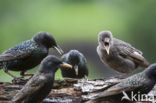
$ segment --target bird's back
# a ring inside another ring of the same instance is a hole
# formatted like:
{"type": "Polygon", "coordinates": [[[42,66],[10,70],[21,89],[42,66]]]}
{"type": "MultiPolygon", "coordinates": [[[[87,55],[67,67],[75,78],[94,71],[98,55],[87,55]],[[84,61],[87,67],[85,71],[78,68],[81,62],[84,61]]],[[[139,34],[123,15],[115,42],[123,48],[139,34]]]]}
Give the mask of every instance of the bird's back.
{"type": "MultiPolygon", "coordinates": [[[[8,58],[7,57],[7,55],[11,55],[9,59],[5,61],[5,63],[6,68],[14,71],[20,71],[21,69],[24,70],[30,69],[34,67],[39,64],[44,57],[48,54],[48,50],[45,48],[40,47],[35,41],[31,40],[26,40],[28,41],[25,41],[17,45],[12,48],[9,49],[4,52],[3,53],[2,55],[6,55],[6,57],[4,56],[4,58],[8,58]]],[[[2,62],[4,61],[0,61],[2,62]]],[[[3,63],[1,63],[3,64],[5,64],[3,63]]]]}
{"type": "Polygon", "coordinates": [[[15,97],[14,97],[12,101],[14,102],[12,103],[17,103],[21,102],[24,103],[22,102],[27,103],[40,103],[50,92],[52,88],[54,79],[54,74],[52,73],[48,73],[46,74],[42,73],[38,73],[34,75],[31,80],[29,80],[19,93],[17,93],[15,97]]]}
{"type": "Polygon", "coordinates": [[[137,95],[146,94],[150,92],[150,91],[153,87],[155,83],[152,82],[151,79],[150,79],[145,75],[146,74],[142,72],[142,73],[137,74],[125,79],[121,80],[120,83],[117,84],[111,87],[99,94],[95,97],[93,98],[95,99],[91,100],[88,102],[86,103],[105,103],[106,101],[110,101],[107,103],[129,103],[129,102],[131,103],[130,101],[126,101],[126,102],[125,101],[124,97],[133,98],[131,97],[132,95],[132,91],[135,96],[136,94],[136,97],[138,97],[137,95]]]}

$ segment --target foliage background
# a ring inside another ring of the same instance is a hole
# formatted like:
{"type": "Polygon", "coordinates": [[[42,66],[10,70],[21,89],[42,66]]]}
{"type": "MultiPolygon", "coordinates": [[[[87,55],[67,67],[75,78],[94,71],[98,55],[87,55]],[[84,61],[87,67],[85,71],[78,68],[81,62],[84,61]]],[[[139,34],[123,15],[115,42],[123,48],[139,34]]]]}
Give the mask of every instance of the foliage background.
{"type": "MultiPolygon", "coordinates": [[[[150,63],[154,63],[156,59],[155,55],[156,51],[155,45],[156,43],[156,30],[155,26],[156,22],[156,1],[152,0],[98,0],[1,0],[0,3],[0,52],[3,52],[9,48],[25,40],[29,39],[36,33],[40,31],[46,31],[52,34],[56,39],[59,45],[67,52],[71,49],[77,49],[81,51],[86,57],[88,62],[88,66],[90,74],[89,77],[92,78],[105,77],[109,77],[118,74],[112,70],[105,67],[101,62],[98,57],[96,53],[97,39],[98,33],[103,30],[110,30],[116,38],[118,38],[130,43],[135,47],[141,50],[144,54],[144,55],[150,63]]],[[[1,70],[0,69],[0,81],[9,81],[12,79],[1,70]]],[[[27,72],[35,73],[38,68],[37,66],[36,68],[27,72]]],[[[61,77],[60,71],[58,71],[55,77],[61,77]]],[[[20,75],[17,72],[13,74],[20,75]]]]}

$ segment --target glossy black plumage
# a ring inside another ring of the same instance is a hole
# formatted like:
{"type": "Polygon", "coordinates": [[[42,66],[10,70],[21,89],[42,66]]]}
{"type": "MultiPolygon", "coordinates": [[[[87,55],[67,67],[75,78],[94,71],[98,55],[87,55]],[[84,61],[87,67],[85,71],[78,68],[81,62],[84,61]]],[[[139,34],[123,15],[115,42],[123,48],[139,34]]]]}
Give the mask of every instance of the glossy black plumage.
{"type": "MultiPolygon", "coordinates": [[[[142,94],[146,94],[150,92],[153,88],[156,83],[156,64],[153,64],[150,66],[142,72],[134,75],[125,79],[121,80],[121,82],[120,83],[115,85],[116,86],[113,86],[99,94],[92,100],[91,100],[86,103],[129,103],[129,102],[131,103],[131,101],[127,101],[127,99],[125,102],[125,100],[121,102],[121,100],[123,96],[123,92],[125,92],[128,96],[130,99],[131,100],[132,96],[131,98],[131,94],[132,90],[134,94],[138,94],[138,95],[142,94]]],[[[138,97],[137,95],[136,97],[138,97]]]]}
{"type": "Polygon", "coordinates": [[[148,67],[149,65],[148,61],[142,56],[142,52],[136,49],[132,46],[130,44],[118,39],[114,38],[111,32],[109,31],[103,31],[99,33],[98,40],[99,44],[97,48],[97,52],[102,62],[107,66],[119,72],[124,73],[129,73],[136,69],[139,66],[144,67],[148,67]]]}
{"type": "Polygon", "coordinates": [[[86,63],[86,59],[83,55],[83,54],[76,50],[70,50],[70,51],[62,56],[62,61],[67,62],[65,63],[71,64],[73,68],[71,69],[61,68],[62,75],[63,77],[74,78],[82,78],[86,76],[87,78],[88,74],[88,69],[86,63]]]}
{"type": "Polygon", "coordinates": [[[59,52],[62,51],[57,44],[55,40],[52,35],[47,32],[39,32],[31,39],[23,42],[17,45],[10,49],[5,51],[4,53],[0,55],[0,68],[3,68],[5,72],[9,74],[11,76],[15,78],[15,76],[11,75],[12,74],[8,73],[8,70],[16,71],[20,71],[22,76],[23,74],[24,76],[24,72],[30,69],[31,69],[39,64],[43,59],[44,58],[48,55],[49,48],[58,48],[60,49],[59,52]]]}
{"type": "Polygon", "coordinates": [[[59,67],[63,66],[67,66],[71,68],[73,68],[69,65],[64,63],[57,58],[58,57],[53,56],[49,55],[51,56],[48,56],[42,61],[40,69],[26,84],[13,98],[11,102],[12,103],[39,103],[48,95],[51,90],[52,89],[55,75],[55,73],[59,67]]]}

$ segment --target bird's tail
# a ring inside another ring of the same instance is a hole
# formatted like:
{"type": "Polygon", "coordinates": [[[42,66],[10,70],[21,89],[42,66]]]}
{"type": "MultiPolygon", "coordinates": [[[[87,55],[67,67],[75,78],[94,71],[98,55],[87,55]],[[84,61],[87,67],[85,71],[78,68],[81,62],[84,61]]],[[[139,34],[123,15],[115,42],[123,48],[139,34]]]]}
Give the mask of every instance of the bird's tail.
{"type": "Polygon", "coordinates": [[[142,65],[144,67],[146,67],[150,66],[150,63],[146,60],[145,59],[142,65]]]}

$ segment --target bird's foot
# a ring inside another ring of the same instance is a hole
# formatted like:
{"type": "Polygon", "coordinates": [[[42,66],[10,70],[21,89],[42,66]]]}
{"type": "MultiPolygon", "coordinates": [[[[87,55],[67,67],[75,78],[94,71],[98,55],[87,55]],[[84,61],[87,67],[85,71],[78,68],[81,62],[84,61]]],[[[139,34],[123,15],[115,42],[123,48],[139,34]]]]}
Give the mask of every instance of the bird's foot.
{"type": "Polygon", "coordinates": [[[14,84],[18,84],[22,85],[26,83],[28,80],[29,79],[25,79],[22,77],[17,77],[13,79],[12,82],[14,84]]]}

